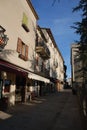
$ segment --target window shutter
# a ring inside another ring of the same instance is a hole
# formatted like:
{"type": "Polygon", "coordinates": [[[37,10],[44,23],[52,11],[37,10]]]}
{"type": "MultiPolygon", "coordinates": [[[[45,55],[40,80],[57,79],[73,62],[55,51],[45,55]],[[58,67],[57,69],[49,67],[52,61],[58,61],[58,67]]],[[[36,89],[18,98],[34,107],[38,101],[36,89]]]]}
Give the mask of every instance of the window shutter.
{"type": "Polygon", "coordinates": [[[26,14],[24,12],[23,15],[22,24],[26,25],[27,27],[28,25],[28,18],[26,14]]]}
{"type": "Polygon", "coordinates": [[[38,63],[39,57],[36,57],[36,64],[38,67],[38,63]]]}
{"type": "Polygon", "coordinates": [[[18,39],[17,44],[17,52],[20,53],[21,53],[22,47],[22,41],[19,37],[18,39]]]}
{"type": "Polygon", "coordinates": [[[27,32],[29,32],[28,23],[28,18],[26,14],[24,13],[23,13],[22,26],[25,30],[27,32]]]}
{"type": "Polygon", "coordinates": [[[25,55],[27,61],[28,59],[28,46],[26,44],[26,48],[25,55]]]}

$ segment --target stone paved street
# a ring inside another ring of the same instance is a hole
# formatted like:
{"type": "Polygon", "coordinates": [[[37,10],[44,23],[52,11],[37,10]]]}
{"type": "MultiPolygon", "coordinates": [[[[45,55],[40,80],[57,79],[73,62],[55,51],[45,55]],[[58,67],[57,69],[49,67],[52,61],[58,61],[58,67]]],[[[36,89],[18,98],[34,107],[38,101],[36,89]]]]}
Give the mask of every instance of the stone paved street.
{"type": "Polygon", "coordinates": [[[82,118],[81,119],[80,114],[78,102],[77,98],[74,94],[73,96],[71,90],[67,91],[68,90],[54,94],[47,95],[43,97],[37,98],[31,102],[24,104],[19,104],[14,107],[13,107],[10,109],[5,113],[4,113],[0,111],[0,130],[20,130],[18,129],[25,130],[83,130],[82,121],[81,122],[82,118]]]}

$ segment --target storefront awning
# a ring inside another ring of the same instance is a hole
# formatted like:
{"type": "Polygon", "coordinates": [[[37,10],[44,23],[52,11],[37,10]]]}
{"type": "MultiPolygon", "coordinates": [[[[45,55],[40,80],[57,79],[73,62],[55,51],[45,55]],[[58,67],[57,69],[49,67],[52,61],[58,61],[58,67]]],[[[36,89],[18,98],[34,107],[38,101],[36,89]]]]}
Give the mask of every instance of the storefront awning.
{"type": "Polygon", "coordinates": [[[29,72],[29,71],[17,66],[5,61],[1,60],[0,61],[0,70],[4,71],[8,71],[13,73],[13,72],[17,74],[23,75],[24,76],[28,76],[28,78],[36,80],[45,82],[46,83],[50,83],[50,79],[48,79],[39,75],[32,73],[34,72],[29,72]]]}
{"type": "Polygon", "coordinates": [[[36,80],[45,82],[46,83],[50,83],[50,80],[46,78],[33,73],[29,73],[28,76],[28,78],[36,80]]]}
{"type": "Polygon", "coordinates": [[[21,74],[25,76],[28,74],[28,71],[22,68],[10,63],[6,61],[0,60],[0,68],[2,71],[6,71],[13,72],[17,74],[21,74]]]}

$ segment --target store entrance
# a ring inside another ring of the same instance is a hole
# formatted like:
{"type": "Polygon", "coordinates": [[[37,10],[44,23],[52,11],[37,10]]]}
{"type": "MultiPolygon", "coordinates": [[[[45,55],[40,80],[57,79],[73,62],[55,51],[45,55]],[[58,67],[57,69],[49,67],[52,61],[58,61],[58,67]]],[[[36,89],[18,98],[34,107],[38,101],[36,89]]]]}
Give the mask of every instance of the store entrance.
{"type": "Polygon", "coordinates": [[[26,82],[26,78],[22,76],[18,75],[17,77],[16,75],[16,100],[15,98],[16,102],[17,103],[24,102],[25,98],[25,90],[26,82]]]}

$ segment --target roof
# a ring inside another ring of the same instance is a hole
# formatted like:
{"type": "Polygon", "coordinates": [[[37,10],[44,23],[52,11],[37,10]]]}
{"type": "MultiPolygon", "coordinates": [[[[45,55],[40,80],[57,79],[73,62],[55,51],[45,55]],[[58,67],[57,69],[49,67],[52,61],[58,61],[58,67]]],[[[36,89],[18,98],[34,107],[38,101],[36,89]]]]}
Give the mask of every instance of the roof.
{"type": "Polygon", "coordinates": [[[53,43],[55,48],[57,49],[60,55],[63,60],[64,61],[63,57],[56,43],[52,33],[50,28],[43,28],[41,29],[45,29],[47,32],[53,43]]]}
{"type": "Polygon", "coordinates": [[[47,40],[44,35],[44,34],[41,29],[39,25],[38,24],[37,28],[40,33],[42,37],[45,41],[46,43],[47,41],[47,40]]]}
{"type": "Polygon", "coordinates": [[[35,10],[30,0],[26,0],[33,13],[37,20],[39,19],[38,15],[35,10]]]}

